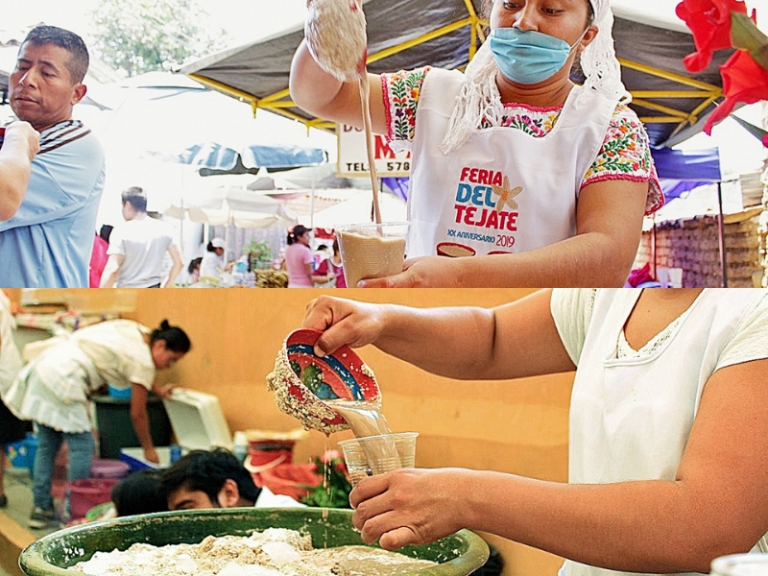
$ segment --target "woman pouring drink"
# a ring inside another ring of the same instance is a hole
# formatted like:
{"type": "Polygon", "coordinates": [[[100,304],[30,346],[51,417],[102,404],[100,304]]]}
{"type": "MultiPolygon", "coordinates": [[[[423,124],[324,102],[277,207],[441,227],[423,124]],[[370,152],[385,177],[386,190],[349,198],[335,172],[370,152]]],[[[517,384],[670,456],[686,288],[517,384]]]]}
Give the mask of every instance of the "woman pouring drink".
{"type": "MultiPolygon", "coordinates": [[[[748,552],[768,552],[768,499],[764,496],[768,469],[768,291],[756,289],[592,290],[545,290],[491,310],[477,307],[417,308],[320,297],[308,305],[303,327],[325,331],[315,344],[316,354],[331,354],[342,345],[357,347],[369,344],[433,374],[463,380],[510,379],[574,371],[568,418],[568,483],[540,480],[497,471],[460,468],[403,469],[362,479],[350,495],[354,523],[366,543],[378,542],[386,550],[434,541],[463,528],[494,534],[566,558],[563,576],[634,576],[638,574],[707,573],[715,557],[748,552]]],[[[474,393],[488,399],[480,383],[474,393]]]]}
{"type": "MultiPolygon", "coordinates": [[[[387,135],[393,147],[411,149],[413,161],[408,206],[410,225],[404,271],[388,278],[363,280],[361,287],[620,286],[625,282],[639,245],[643,213],[650,213],[663,203],[645,131],[635,114],[628,108],[611,37],[612,17],[608,0],[489,0],[486,5],[492,32],[464,73],[431,68],[368,76],[373,131],[387,135]],[[571,67],[579,60],[585,77],[582,87],[570,80],[571,67]]],[[[296,104],[314,115],[356,126],[362,125],[362,108],[357,83],[338,81],[319,66],[304,42],[295,54],[291,75],[291,93],[296,104]]]]}

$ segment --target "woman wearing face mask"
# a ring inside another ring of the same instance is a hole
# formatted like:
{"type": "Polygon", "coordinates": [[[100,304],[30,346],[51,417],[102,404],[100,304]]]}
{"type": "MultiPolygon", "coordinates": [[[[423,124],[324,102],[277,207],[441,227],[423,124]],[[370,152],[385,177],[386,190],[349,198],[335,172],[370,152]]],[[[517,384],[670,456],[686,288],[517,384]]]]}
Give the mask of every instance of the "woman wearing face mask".
{"type": "Polygon", "coordinates": [[[89,478],[95,446],[89,414],[90,396],[105,385],[131,389],[131,420],[145,457],[149,462],[160,463],[151,437],[146,402],[150,390],[163,397],[169,397],[170,387],[159,387],[155,382],[155,371],[170,368],[191,349],[190,339],[182,329],[164,321],[154,331],[132,320],[112,320],[83,328],[70,335],[44,341],[37,355],[26,365],[3,395],[3,402],[19,419],[35,421],[39,442],[34,464],[33,509],[28,524],[31,528],[45,528],[54,518],[53,500],[50,492],[55,459],[62,442],[66,441],[69,452],[69,480],[89,478]]]}
{"type": "MultiPolygon", "coordinates": [[[[504,286],[623,286],[636,254],[643,215],[657,209],[664,202],[651,159],[647,136],[635,114],[626,105],[611,33],[613,19],[608,0],[489,0],[490,35],[464,73],[431,68],[369,76],[371,87],[370,105],[374,132],[387,134],[394,148],[410,148],[413,155],[409,209],[410,228],[404,272],[384,279],[362,281],[367,287],[504,286]],[[572,66],[579,60],[586,78],[582,87],[569,80],[572,66]],[[475,256],[471,258],[439,258],[435,256],[475,256]]],[[[290,88],[295,103],[315,115],[360,127],[362,119],[357,82],[341,82],[323,71],[303,43],[294,57],[290,88]]]]}

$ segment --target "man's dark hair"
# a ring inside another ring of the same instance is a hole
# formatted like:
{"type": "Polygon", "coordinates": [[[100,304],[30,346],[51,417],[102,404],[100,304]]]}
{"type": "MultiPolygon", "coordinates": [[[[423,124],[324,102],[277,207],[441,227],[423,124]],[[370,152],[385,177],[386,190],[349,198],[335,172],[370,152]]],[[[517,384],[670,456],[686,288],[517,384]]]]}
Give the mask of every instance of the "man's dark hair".
{"type": "Polygon", "coordinates": [[[160,491],[167,498],[181,487],[191,491],[201,491],[205,493],[214,505],[219,506],[218,495],[226,480],[231,479],[237,484],[240,497],[255,503],[258,498],[260,491],[256,486],[250,473],[231,452],[222,448],[217,448],[211,451],[197,450],[189,452],[161,474],[160,483],[160,491]]]}
{"type": "Polygon", "coordinates": [[[128,203],[138,212],[146,213],[147,209],[147,196],[143,189],[139,187],[133,186],[122,192],[121,196],[122,204],[128,203]]]}
{"type": "Polygon", "coordinates": [[[85,43],[79,35],[64,29],[52,26],[43,25],[34,28],[28,34],[22,44],[30,43],[39,46],[51,44],[67,50],[71,55],[67,65],[73,84],[82,83],[89,67],[89,54],[85,43]]]}
{"type": "Polygon", "coordinates": [[[107,242],[109,242],[111,234],[113,230],[113,225],[105,224],[101,226],[99,234],[100,237],[107,242]]]}
{"type": "Polygon", "coordinates": [[[168,511],[167,500],[160,491],[160,471],[153,469],[148,469],[135,472],[115,485],[111,491],[111,499],[115,506],[118,516],[123,516],[168,511]]]}
{"type": "Polygon", "coordinates": [[[202,261],[202,257],[198,257],[191,260],[188,266],[188,273],[192,274],[195,270],[199,269],[200,266],[202,261]]]}

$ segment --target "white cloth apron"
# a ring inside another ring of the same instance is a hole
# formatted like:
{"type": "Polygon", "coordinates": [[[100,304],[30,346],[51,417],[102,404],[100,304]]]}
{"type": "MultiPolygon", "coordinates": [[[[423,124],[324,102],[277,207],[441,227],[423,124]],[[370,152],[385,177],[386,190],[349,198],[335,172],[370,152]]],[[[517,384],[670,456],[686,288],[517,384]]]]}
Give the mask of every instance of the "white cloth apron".
{"type": "Polygon", "coordinates": [[[144,340],[145,327],[130,320],[115,320],[87,327],[70,335],[55,339],[28,364],[23,368],[4,396],[4,402],[19,419],[34,421],[67,433],[85,432],[91,428],[88,407],[90,394],[108,383],[118,388],[126,388],[135,383],[151,389],[155,373],[155,369],[150,350],[144,340]]]}
{"type": "MultiPolygon", "coordinates": [[[[691,306],[669,338],[648,357],[616,359],[618,338],[642,291],[616,290],[598,293],[572,391],[569,434],[569,483],[574,484],[601,484],[654,479],[673,480],[680,463],[705,384],[714,372],[719,357],[730,340],[738,323],[756,306],[764,294],[759,291],[729,290],[724,295],[705,290],[691,306]]],[[[619,576],[627,573],[596,568],[568,561],[565,565],[567,576],[619,576]]]]}
{"type": "Polygon", "coordinates": [[[436,254],[457,256],[530,251],[576,235],[576,206],[582,181],[598,154],[617,103],[595,92],[589,95],[588,105],[575,109],[576,97],[581,88],[572,89],[554,128],[544,137],[536,138],[519,129],[508,127],[489,128],[478,131],[457,151],[444,156],[439,147],[446,132],[456,96],[460,91],[464,76],[461,72],[434,69],[426,76],[419,99],[413,148],[413,162],[408,207],[410,225],[407,252],[408,258],[436,254]]]}
{"type": "Polygon", "coordinates": [[[2,398],[22,367],[22,359],[14,340],[13,333],[15,322],[10,310],[10,301],[0,290],[0,398],[2,398]]]}

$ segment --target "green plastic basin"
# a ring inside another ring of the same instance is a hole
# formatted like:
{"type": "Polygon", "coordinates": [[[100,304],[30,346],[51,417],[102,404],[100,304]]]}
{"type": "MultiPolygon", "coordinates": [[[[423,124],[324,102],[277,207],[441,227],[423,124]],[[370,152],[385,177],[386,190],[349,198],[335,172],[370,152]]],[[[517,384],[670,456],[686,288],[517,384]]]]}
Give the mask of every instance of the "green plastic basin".
{"type": "MultiPolygon", "coordinates": [[[[97,551],[123,550],[138,542],[160,546],[168,544],[195,543],[202,541],[206,536],[245,535],[254,530],[263,530],[270,527],[304,530],[311,534],[314,547],[319,548],[363,544],[351,522],[352,510],[309,508],[273,509],[266,508],[238,508],[232,509],[196,510],[132,516],[71,527],[48,535],[25,548],[19,559],[20,568],[27,576],[69,576],[81,574],[68,569],[76,563],[87,560],[97,551]]],[[[410,556],[439,562],[437,566],[405,574],[417,574],[425,576],[466,576],[485,564],[489,554],[488,546],[480,537],[469,531],[463,530],[432,544],[402,548],[400,552],[410,556]]]]}

